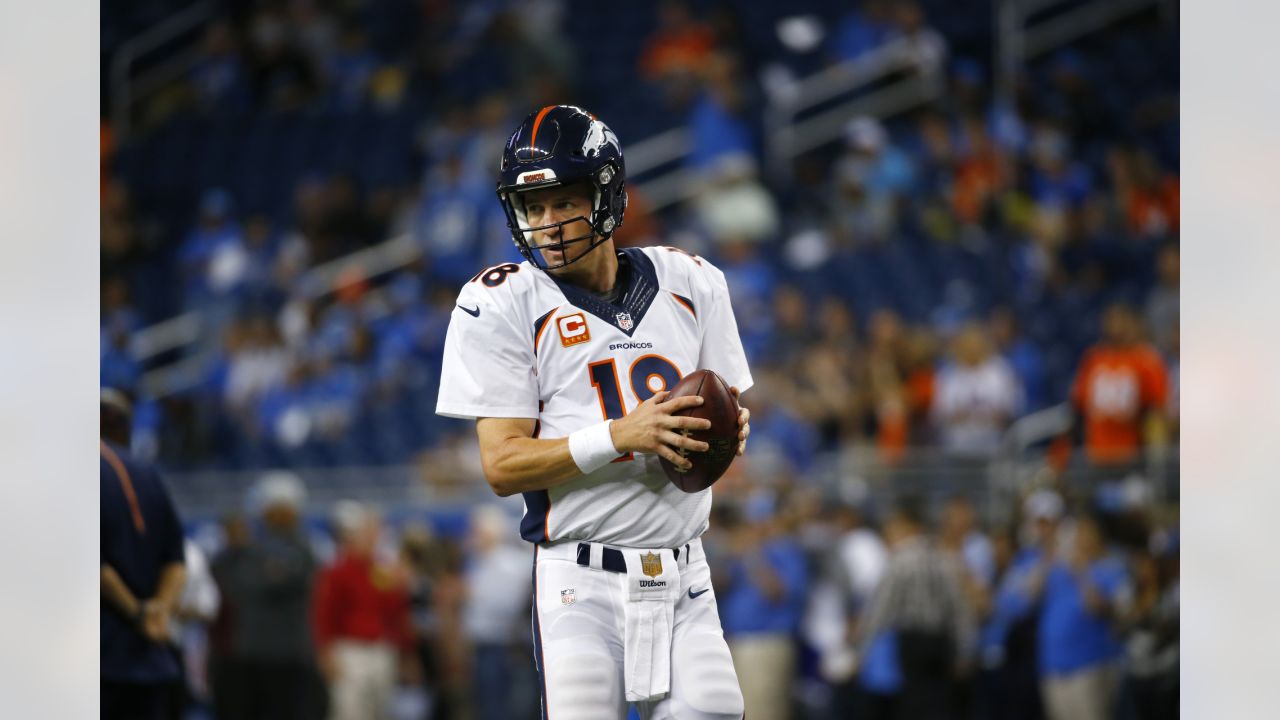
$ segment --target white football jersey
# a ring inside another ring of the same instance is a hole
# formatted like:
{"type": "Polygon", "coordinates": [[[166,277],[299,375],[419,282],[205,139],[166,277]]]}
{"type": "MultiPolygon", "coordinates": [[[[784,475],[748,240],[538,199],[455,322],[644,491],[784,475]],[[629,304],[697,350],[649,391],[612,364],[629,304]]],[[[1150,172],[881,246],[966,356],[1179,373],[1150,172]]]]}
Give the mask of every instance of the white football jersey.
{"type": "MultiPolygon", "coordinates": [[[[499,265],[481,272],[463,287],[452,316],[445,345],[437,414],[460,418],[507,417],[536,419],[535,437],[558,438],[609,418],[620,418],[658,391],[673,387],[681,376],[696,369],[711,369],[744,393],[753,383],[744,354],[723,273],[705,260],[672,247],[623,249],[631,268],[626,294],[615,304],[557,279],[528,263],[499,265]]],[[[520,535],[531,542],[579,539],[632,547],[680,547],[706,530],[711,503],[711,489],[689,495],[670,484],[655,455],[623,456],[596,471],[548,490],[524,493],[525,512],[520,535]]]]}

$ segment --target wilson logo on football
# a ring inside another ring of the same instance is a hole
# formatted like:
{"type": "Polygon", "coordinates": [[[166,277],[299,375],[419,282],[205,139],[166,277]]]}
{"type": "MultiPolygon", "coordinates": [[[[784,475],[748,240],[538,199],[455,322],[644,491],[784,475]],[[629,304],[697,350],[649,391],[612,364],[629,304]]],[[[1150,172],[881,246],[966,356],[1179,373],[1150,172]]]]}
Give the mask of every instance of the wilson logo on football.
{"type": "Polygon", "coordinates": [[[562,345],[568,347],[590,341],[589,329],[585,317],[581,312],[557,318],[557,325],[562,345]]]}

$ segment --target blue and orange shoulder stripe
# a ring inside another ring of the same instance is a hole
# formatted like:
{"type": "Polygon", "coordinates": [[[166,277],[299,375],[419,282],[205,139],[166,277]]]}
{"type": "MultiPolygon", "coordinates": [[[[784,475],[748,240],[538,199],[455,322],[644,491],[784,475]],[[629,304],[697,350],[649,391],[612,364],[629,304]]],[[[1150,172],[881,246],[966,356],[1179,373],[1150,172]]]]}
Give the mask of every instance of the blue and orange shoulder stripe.
{"type": "Polygon", "coordinates": [[[534,348],[535,356],[538,350],[541,338],[555,313],[558,308],[558,306],[536,319],[533,324],[534,348]]]}
{"type": "Polygon", "coordinates": [[[697,312],[691,299],[689,298],[674,292],[668,291],[676,302],[690,312],[696,320],[697,317],[697,312]]]}

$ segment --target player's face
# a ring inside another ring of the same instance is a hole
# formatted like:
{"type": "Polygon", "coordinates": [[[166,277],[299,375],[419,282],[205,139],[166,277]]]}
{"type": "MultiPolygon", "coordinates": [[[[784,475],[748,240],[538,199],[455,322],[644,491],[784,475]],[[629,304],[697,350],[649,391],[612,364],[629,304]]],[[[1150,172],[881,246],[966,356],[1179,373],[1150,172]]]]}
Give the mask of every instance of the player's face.
{"type": "Polygon", "coordinates": [[[553,266],[577,259],[589,251],[592,228],[586,219],[590,216],[593,204],[589,189],[584,186],[564,186],[529,191],[522,194],[527,222],[531,228],[564,222],[564,225],[535,231],[530,235],[532,244],[540,246],[565,241],[583,240],[565,246],[564,250],[547,248],[540,250],[546,263],[553,266]]]}

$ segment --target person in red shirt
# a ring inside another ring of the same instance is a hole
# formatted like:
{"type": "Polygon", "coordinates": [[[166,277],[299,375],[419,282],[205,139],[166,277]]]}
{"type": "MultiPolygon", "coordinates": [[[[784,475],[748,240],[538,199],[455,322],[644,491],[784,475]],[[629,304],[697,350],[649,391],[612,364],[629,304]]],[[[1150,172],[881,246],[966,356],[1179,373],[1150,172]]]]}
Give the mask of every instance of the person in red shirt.
{"type": "Polygon", "coordinates": [[[376,513],[358,503],[344,500],[335,511],[340,541],[339,555],[320,577],[316,589],[313,611],[314,633],[320,666],[329,683],[331,702],[331,717],[335,720],[379,720],[389,717],[399,667],[411,678],[413,641],[406,585],[392,569],[377,562],[374,555],[381,531],[381,522],[376,513]]]}
{"type": "Polygon", "coordinates": [[[1109,306],[1103,316],[1101,342],[1087,351],[1083,358],[1072,389],[1072,402],[1083,421],[1086,456],[1092,467],[1123,472],[1132,468],[1141,458],[1144,445],[1160,445],[1164,437],[1164,417],[1168,388],[1167,368],[1156,349],[1141,340],[1141,326],[1135,312],[1124,304],[1109,306]]]}

